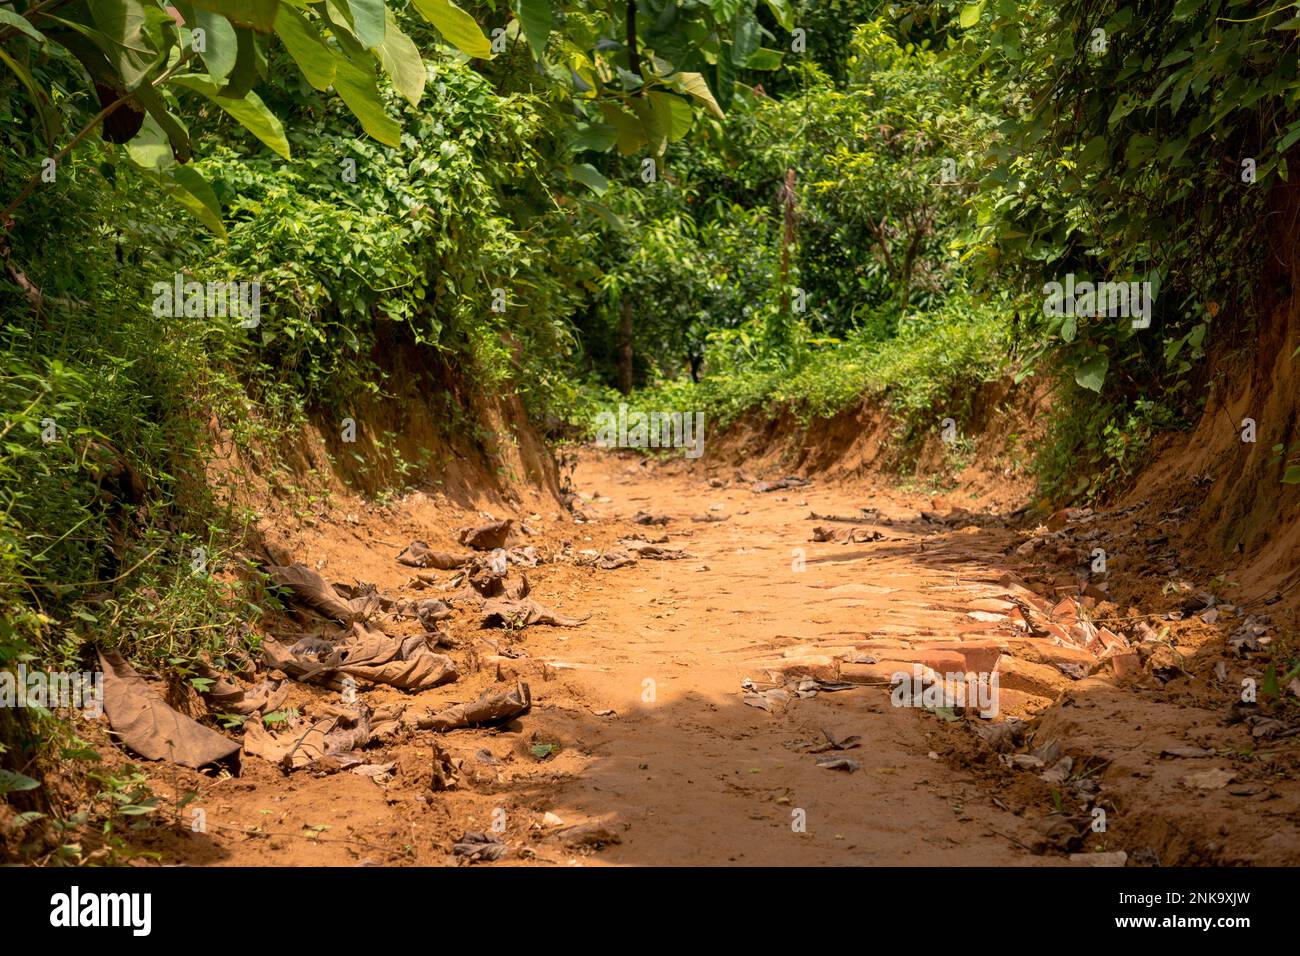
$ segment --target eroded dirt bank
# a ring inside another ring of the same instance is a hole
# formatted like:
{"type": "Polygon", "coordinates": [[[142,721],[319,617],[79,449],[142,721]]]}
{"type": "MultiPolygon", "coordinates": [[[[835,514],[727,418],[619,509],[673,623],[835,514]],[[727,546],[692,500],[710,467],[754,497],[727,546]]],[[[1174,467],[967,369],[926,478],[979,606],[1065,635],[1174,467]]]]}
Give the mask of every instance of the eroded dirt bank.
{"type": "MultiPolygon", "coordinates": [[[[373,737],[345,760],[324,758],[291,771],[245,752],[238,777],[148,764],[155,789],[165,796],[198,795],[168,828],[140,834],[142,845],[172,862],[204,865],[457,863],[469,858],[453,848],[465,833],[487,833],[507,848],[500,864],[1067,864],[1294,863],[1300,860],[1296,725],[1239,701],[1242,678],[1264,678],[1254,650],[1278,637],[1275,625],[1216,585],[1215,615],[1201,607],[1207,582],[1175,580],[1173,590],[1128,586],[1123,604],[1106,599],[1124,569],[1090,575],[1090,551],[1104,537],[1114,554],[1145,546],[1122,515],[1062,514],[1038,529],[858,482],[756,490],[778,477],[585,452],[574,476],[582,522],[542,499],[476,513],[437,495],[416,494],[386,508],[347,504],[302,518],[275,546],[338,585],[373,584],[389,608],[373,608],[369,625],[403,637],[437,633],[459,679],[415,694],[361,680],[354,703],[329,688],[289,680],[286,704],[310,723],[363,705],[372,716],[373,737]],[[578,627],[481,628],[481,597],[452,571],[419,570],[397,563],[399,551],[418,538],[435,550],[464,553],[455,530],[510,516],[522,524],[504,584],[513,590],[526,575],[533,600],[562,615],[589,618],[578,627]],[[941,673],[997,671],[999,712],[991,721],[945,707],[893,707],[890,676],[915,665],[941,673]],[[500,727],[419,730],[419,717],[516,686],[522,678],[531,687],[532,711],[500,727]],[[434,626],[393,612],[402,603],[438,599],[452,607],[434,626]],[[588,562],[639,549],[637,563],[606,570],[588,562]],[[654,560],[639,541],[687,554],[678,560],[654,560]],[[637,524],[636,513],[669,518],[666,524],[637,524]]],[[[275,620],[268,631],[284,644],[341,630],[317,615],[297,609],[275,620]]]]}

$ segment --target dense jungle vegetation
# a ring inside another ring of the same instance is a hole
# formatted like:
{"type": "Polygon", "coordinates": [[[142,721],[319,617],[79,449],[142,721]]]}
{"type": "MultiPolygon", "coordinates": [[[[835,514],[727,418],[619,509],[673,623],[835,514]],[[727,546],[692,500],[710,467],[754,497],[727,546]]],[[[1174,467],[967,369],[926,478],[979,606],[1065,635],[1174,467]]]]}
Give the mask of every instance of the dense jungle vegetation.
{"type": "MultiPolygon", "coordinates": [[[[218,568],[250,517],[217,505],[205,468],[216,425],[270,470],[278,441],[307,420],[340,421],[356,397],[391,394],[380,353],[413,348],[448,381],[521,396],[533,420],[554,439],[581,437],[597,410],[634,391],[646,406],[706,410],[714,429],[747,413],[829,417],[869,397],[893,410],[904,445],[969,412],[976,386],[1008,377],[1053,389],[1052,435],[1034,463],[1045,498],[1079,500],[1125,481],[1158,431],[1192,423],[1204,401],[1203,358],[1215,343],[1231,344],[1283,290],[1259,281],[1266,233],[1300,128],[1295,7],[1222,0],[1180,0],[1151,9],[1114,0],[594,0],[176,0],[5,0],[0,10],[0,638],[0,668],[27,662],[82,668],[95,647],[120,647],[143,668],[197,680],[196,661],[240,646],[269,596],[254,583],[192,572],[196,548],[218,568]],[[1150,327],[1114,316],[1047,315],[1044,286],[1065,277],[1152,283],[1150,327]],[[220,318],[169,301],[179,275],[183,283],[259,282],[260,313],[220,318]]],[[[2,793],[35,788],[30,751],[40,732],[5,715],[2,793]]],[[[473,429],[445,395],[447,429],[473,429]]]]}

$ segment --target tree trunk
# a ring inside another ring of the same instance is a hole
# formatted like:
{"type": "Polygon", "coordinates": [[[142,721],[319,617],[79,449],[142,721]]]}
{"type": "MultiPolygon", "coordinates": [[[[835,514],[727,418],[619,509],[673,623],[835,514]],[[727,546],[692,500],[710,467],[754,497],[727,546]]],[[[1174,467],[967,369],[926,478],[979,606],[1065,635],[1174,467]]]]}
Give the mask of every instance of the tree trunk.
{"type": "Polygon", "coordinates": [[[910,290],[912,274],[917,253],[924,234],[919,231],[913,235],[906,251],[899,280],[900,288],[900,312],[905,313],[910,303],[910,290]]]}
{"type": "Polygon", "coordinates": [[[794,205],[795,201],[795,169],[789,168],[786,172],[782,189],[783,211],[783,228],[779,285],[781,289],[781,314],[786,315],[789,310],[789,290],[787,284],[789,265],[790,249],[794,241],[795,219],[794,205]]]}
{"type": "MultiPolygon", "coordinates": [[[[636,0],[627,0],[626,15],[626,41],[629,72],[640,79],[640,58],[636,28],[637,9],[636,0]]],[[[641,91],[639,88],[634,94],[640,95],[641,91]]]]}
{"type": "Polygon", "coordinates": [[[632,303],[630,298],[624,294],[622,301],[622,307],[619,328],[619,352],[618,359],[619,389],[622,394],[626,395],[631,393],[633,386],[633,353],[632,330],[632,303]]]}

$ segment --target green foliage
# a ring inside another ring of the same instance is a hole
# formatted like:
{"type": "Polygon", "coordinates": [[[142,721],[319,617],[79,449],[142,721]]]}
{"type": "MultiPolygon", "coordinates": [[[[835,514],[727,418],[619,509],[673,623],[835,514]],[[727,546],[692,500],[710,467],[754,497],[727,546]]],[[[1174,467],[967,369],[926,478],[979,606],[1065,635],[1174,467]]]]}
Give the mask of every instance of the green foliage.
{"type": "MultiPolygon", "coordinates": [[[[803,426],[871,403],[892,413],[903,458],[946,417],[967,420],[984,383],[1041,375],[1056,410],[1036,465],[1045,495],[1089,498],[1132,479],[1157,434],[1195,418],[1203,362],[1283,291],[1259,277],[1267,225],[1300,135],[1294,10],[1230,0],[1183,0],[1140,16],[1116,0],[817,0],[637,0],[636,4],[529,0],[460,6],[448,0],[307,4],[285,0],[82,0],[53,4],[20,1],[0,7],[0,310],[0,667],[20,660],[84,666],[94,645],[120,648],[148,672],[193,679],[198,658],[227,659],[256,648],[255,623],[276,598],[235,566],[250,519],[213,491],[204,467],[217,436],[268,469],[290,429],[414,391],[442,411],[447,430],[479,437],[473,397],[518,398],[551,437],[575,437],[634,385],[638,407],[705,411],[713,430],[743,417],[790,413],[803,426]],[[1150,328],[1134,328],[1128,317],[1071,315],[1045,308],[1046,289],[1070,273],[1080,281],[1150,281],[1156,297],[1150,328]],[[177,277],[183,282],[258,282],[261,310],[255,325],[152,308],[177,277]]],[[[425,474],[392,431],[366,435],[395,494],[425,474]]],[[[96,791],[111,821],[150,811],[130,771],[96,791]]],[[[1294,454],[1275,449],[1280,481],[1300,482],[1294,454]]],[[[16,797],[24,779],[0,776],[16,797]]]]}
{"type": "Polygon", "coordinates": [[[1152,398],[1140,398],[1130,403],[1089,396],[1071,381],[1062,379],[1057,386],[1057,402],[1068,411],[1051,417],[1049,432],[1034,465],[1043,494],[1050,499],[1069,500],[1094,498],[1115,487],[1124,485],[1138,472],[1156,435],[1178,425],[1178,418],[1166,403],[1152,398]]]}
{"type": "Polygon", "coordinates": [[[738,94],[718,139],[685,140],[668,165],[669,177],[653,186],[613,186],[603,199],[627,227],[607,232],[600,258],[604,299],[579,326],[588,355],[606,383],[614,383],[624,304],[631,303],[636,380],[653,384],[645,400],[676,408],[706,408],[720,425],[753,410],[791,408],[801,420],[832,416],[866,398],[883,399],[898,416],[907,442],[933,426],[940,404],[960,416],[972,389],[1004,371],[1011,344],[1012,310],[1004,295],[981,303],[966,292],[969,281],[955,255],[976,228],[966,205],[974,169],[994,135],[994,118],[981,98],[983,88],[923,44],[903,43],[891,24],[870,19],[853,30],[838,82],[811,65],[802,74],[803,85],[778,97],[738,94]],[[689,373],[692,385],[672,381],[689,373]]]}
{"type": "Polygon", "coordinates": [[[0,637],[0,665],[12,663],[18,654],[39,650],[43,659],[71,665],[84,655],[84,644],[93,639],[109,645],[132,634],[153,636],[137,645],[142,659],[165,660],[191,646],[176,637],[198,627],[215,635],[204,647],[225,647],[231,628],[224,587],[190,576],[190,546],[203,544],[217,554],[216,540],[236,530],[233,516],[223,515],[211,499],[200,451],[209,417],[191,398],[199,393],[214,413],[234,400],[234,382],[213,374],[214,363],[235,353],[235,329],[212,328],[203,321],[153,316],[151,287],[170,267],[156,253],[171,238],[187,249],[167,217],[106,186],[94,163],[76,163],[67,170],[64,191],[48,198],[68,215],[40,219],[40,228],[25,231],[16,251],[46,292],[38,310],[11,283],[0,283],[0,303],[11,318],[0,338],[0,432],[0,600],[7,629],[0,637]],[[80,252],[105,241],[94,208],[122,213],[107,257],[87,257],[80,252]],[[129,590],[153,587],[153,600],[129,590]],[[60,288],[77,300],[52,296],[60,288]],[[119,587],[127,598],[109,598],[119,587]]]}
{"type": "Polygon", "coordinates": [[[939,311],[907,314],[896,336],[882,340],[857,334],[842,342],[808,345],[793,367],[765,367],[755,363],[737,363],[694,383],[682,380],[664,382],[639,392],[634,401],[641,408],[705,410],[710,429],[719,429],[750,413],[771,417],[787,409],[805,426],[814,419],[827,419],[866,402],[885,406],[894,416],[902,449],[911,449],[945,417],[967,418],[980,385],[1002,378],[1010,369],[1011,343],[1004,305],[1000,307],[953,297],[939,311]]]}
{"type": "Polygon", "coordinates": [[[429,68],[430,90],[398,150],[347,136],[330,113],[296,125],[294,139],[299,160],[290,171],[261,156],[246,158],[234,149],[217,147],[204,165],[219,194],[229,198],[230,243],[198,271],[215,277],[228,270],[263,282],[263,317],[253,341],[254,359],[266,374],[258,376],[257,390],[284,387],[305,403],[343,410],[351,397],[381,388],[375,353],[383,326],[398,324],[409,342],[441,350],[460,350],[478,361],[473,371],[496,385],[516,376],[516,364],[564,352],[566,329],[561,318],[571,310],[572,283],[583,274],[564,221],[536,180],[541,151],[547,149],[549,112],[535,96],[498,97],[483,77],[465,66],[450,63],[429,68]],[[506,291],[506,310],[498,314],[490,308],[496,287],[506,291]],[[505,331],[515,337],[520,357],[501,343],[505,331]],[[530,241],[530,235],[547,235],[545,248],[530,241]]]}
{"type": "MultiPolygon", "coordinates": [[[[42,163],[0,217],[3,228],[46,173],[92,132],[126,148],[105,161],[134,167],[157,180],[170,196],[216,234],[225,236],[221,205],[210,183],[187,163],[195,151],[186,118],[211,112],[192,103],[195,94],[230,117],[286,161],[292,157],[283,122],[254,89],[289,76],[305,91],[334,91],[370,138],[391,147],[401,147],[403,129],[383,97],[381,77],[413,107],[421,103],[430,64],[421,52],[444,42],[464,57],[489,60],[524,38],[538,71],[556,95],[578,96],[574,108],[586,128],[603,130],[603,150],[617,143],[624,156],[646,149],[659,156],[691,127],[696,109],[721,117],[735,90],[735,69],[771,69],[781,61],[759,43],[771,35],[758,18],[758,0],[726,0],[684,7],[648,0],[627,19],[611,8],[564,3],[557,19],[549,2],[520,2],[512,19],[489,40],[476,18],[451,0],[415,0],[410,5],[424,23],[378,0],[335,5],[261,0],[252,4],[238,0],[98,0],[56,4],[20,1],[0,21],[0,62],[22,91],[43,132],[44,148],[33,157],[42,163]],[[78,130],[60,150],[55,146],[65,125],[78,130]],[[93,89],[97,104],[83,91],[56,103],[59,91],[93,89]],[[559,45],[550,44],[558,26],[559,45]]],[[[786,0],[770,0],[764,5],[788,27],[791,15],[786,0]]]]}
{"type": "Polygon", "coordinates": [[[1191,388],[1205,351],[1254,319],[1278,294],[1260,275],[1272,186],[1288,178],[1286,153],[1300,135],[1300,118],[1293,99],[1296,59],[1288,38],[1300,22],[1284,7],[1261,11],[1257,4],[1227,0],[1184,0],[1146,15],[1115,1],[1009,3],[987,3],[951,54],[994,78],[1001,95],[1002,135],[988,154],[976,199],[980,229],[966,253],[986,281],[1018,290],[1018,311],[1035,364],[1060,370],[1100,398],[1066,403],[1061,412],[1080,419],[1060,433],[1076,436],[1064,459],[1044,465],[1047,487],[1090,487],[1131,473],[1134,448],[1145,448],[1147,427],[1186,423],[1196,411],[1191,388]],[[1043,316],[1044,283],[1060,280],[1069,272],[1081,280],[1150,281],[1156,297],[1149,329],[1134,329],[1126,318],[1043,316]],[[1072,460],[1083,484],[1062,481],[1063,460],[1072,460]],[[1131,438],[1123,455],[1112,454],[1115,435],[1131,438]]]}

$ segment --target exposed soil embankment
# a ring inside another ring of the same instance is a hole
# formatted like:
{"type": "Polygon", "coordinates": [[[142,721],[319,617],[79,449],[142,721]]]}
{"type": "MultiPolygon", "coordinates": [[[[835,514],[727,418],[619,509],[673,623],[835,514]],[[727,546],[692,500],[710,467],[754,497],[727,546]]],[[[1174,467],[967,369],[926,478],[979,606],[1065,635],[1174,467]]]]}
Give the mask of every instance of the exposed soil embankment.
{"type": "Polygon", "coordinates": [[[360,395],[343,409],[310,411],[306,423],[272,447],[256,440],[238,449],[230,422],[210,421],[215,446],[208,467],[209,483],[219,496],[237,506],[256,509],[262,516],[255,529],[257,536],[273,544],[311,518],[311,501],[351,502],[349,511],[365,512],[408,490],[421,487],[438,499],[469,510],[501,506],[555,509],[565,495],[556,457],[533,425],[517,393],[488,394],[456,365],[400,339],[380,344],[370,358],[377,371],[376,391],[360,395]]]}
{"type": "MultiPolygon", "coordinates": [[[[455,527],[480,523],[487,512],[524,516],[545,514],[545,522],[568,520],[560,471],[553,455],[533,426],[517,394],[487,394],[453,364],[398,338],[380,344],[370,358],[376,369],[376,389],[336,412],[309,411],[305,422],[296,428],[260,428],[257,407],[249,401],[244,421],[222,419],[196,402],[195,413],[208,427],[210,454],[200,464],[207,481],[202,508],[236,538],[214,538],[223,547],[214,576],[220,589],[248,576],[247,558],[267,570],[299,566],[305,576],[321,571],[353,598],[350,587],[401,572],[408,583],[415,572],[394,562],[400,548],[420,537],[448,551],[465,551],[455,540],[455,527]]],[[[273,613],[239,635],[231,629],[223,658],[207,676],[228,691],[220,700],[205,700],[193,686],[193,662],[159,674],[146,669],[147,686],[179,712],[202,722],[207,729],[229,733],[245,692],[269,673],[257,651],[261,642],[292,629],[273,613]]],[[[18,809],[48,810],[47,805],[0,804],[0,857],[42,861],[59,838],[51,829],[45,836],[9,827],[18,809]]],[[[45,793],[62,808],[83,809],[100,785],[85,782],[76,763],[68,763],[44,775],[45,793]]],[[[76,718],[76,729],[94,743],[109,771],[122,773],[139,755],[110,736],[105,721],[76,718]]],[[[146,765],[163,800],[179,799],[166,776],[176,768],[165,761],[146,765]]],[[[94,861],[114,859],[98,833],[88,833],[86,851],[94,861]]],[[[277,691],[272,709],[302,706],[304,694],[287,698],[277,691]]],[[[125,601],[129,595],[104,593],[100,598],[125,601]]],[[[304,627],[293,632],[293,640],[311,631],[304,627]]]]}
{"type": "Polygon", "coordinates": [[[1287,463],[1300,457],[1300,369],[1294,356],[1300,345],[1300,297],[1281,304],[1247,343],[1216,361],[1205,412],[1191,433],[1164,436],[1152,461],[1123,499],[1125,503],[1149,502],[1167,517],[1167,530],[1173,540],[1186,545],[1188,562],[1207,571],[1229,563],[1234,569],[1234,578],[1261,597],[1282,591],[1288,607],[1294,605],[1300,565],[1300,486],[1281,482],[1287,463]]]}
{"type": "Polygon", "coordinates": [[[1047,402],[1043,391],[1002,380],[982,385],[970,405],[970,414],[959,419],[937,406],[932,421],[915,421],[910,427],[885,409],[879,397],[863,399],[830,418],[815,418],[805,423],[790,409],[752,410],[731,426],[708,433],[706,448],[710,462],[729,463],[756,473],[777,470],[832,479],[859,480],[879,477],[906,482],[966,504],[975,498],[990,506],[1018,507],[1033,491],[1027,469],[1035,440],[1041,436],[1041,416],[1047,402]]]}

